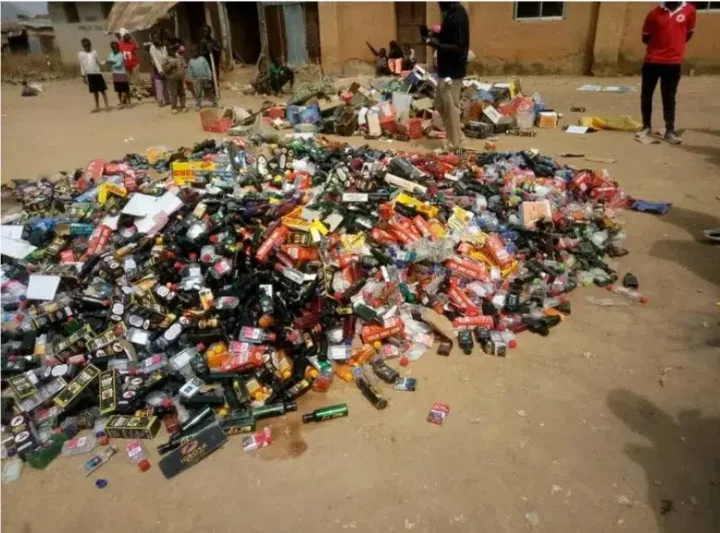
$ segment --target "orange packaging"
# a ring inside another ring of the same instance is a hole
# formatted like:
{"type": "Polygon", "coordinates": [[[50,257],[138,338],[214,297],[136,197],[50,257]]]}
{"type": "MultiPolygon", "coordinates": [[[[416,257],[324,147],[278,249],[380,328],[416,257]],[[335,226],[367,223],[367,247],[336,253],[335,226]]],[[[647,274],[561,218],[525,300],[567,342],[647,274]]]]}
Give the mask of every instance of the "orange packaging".
{"type": "Polygon", "coordinates": [[[316,248],[298,245],[286,244],[281,246],[281,250],[296,261],[303,262],[312,261],[318,259],[318,253],[316,248]]]}
{"type": "Polygon", "coordinates": [[[512,258],[507,251],[501,237],[493,233],[486,238],[483,249],[492,259],[496,264],[502,268],[507,268],[512,262],[512,258]]]}
{"type": "Polygon", "coordinates": [[[353,381],[352,368],[350,365],[340,363],[335,365],[335,372],[337,376],[345,381],[349,382],[353,381]]]}
{"type": "MultiPolygon", "coordinates": [[[[260,368],[263,364],[263,355],[267,352],[267,347],[263,345],[254,345],[249,343],[237,341],[231,341],[229,350],[226,352],[224,361],[220,366],[222,372],[232,372],[241,371],[252,368],[260,368]]],[[[209,360],[208,364],[212,367],[209,360]]]]}
{"type": "Polygon", "coordinates": [[[205,352],[205,356],[208,366],[212,369],[222,368],[227,361],[229,357],[227,346],[224,342],[219,342],[211,345],[205,352]]]}
{"type": "Polygon", "coordinates": [[[374,346],[370,344],[363,344],[361,347],[352,352],[350,359],[350,363],[354,365],[361,365],[368,361],[376,352],[374,346]]]}

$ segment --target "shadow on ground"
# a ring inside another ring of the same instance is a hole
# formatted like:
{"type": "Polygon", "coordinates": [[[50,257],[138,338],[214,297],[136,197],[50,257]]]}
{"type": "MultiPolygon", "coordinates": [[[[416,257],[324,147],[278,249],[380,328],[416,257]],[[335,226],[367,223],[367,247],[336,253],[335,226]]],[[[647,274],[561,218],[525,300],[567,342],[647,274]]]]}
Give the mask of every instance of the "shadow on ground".
{"type": "Polygon", "coordinates": [[[650,252],[651,256],[677,263],[699,276],[716,285],[720,286],[720,247],[706,240],[702,230],[720,227],[720,218],[708,214],[679,207],[673,205],[668,214],[658,218],[664,222],[674,225],[688,232],[695,241],[675,240],[661,240],[654,243],[650,252]]]}
{"type": "Polygon", "coordinates": [[[625,389],[615,389],[608,394],[607,403],[612,412],[630,429],[650,441],[650,446],[628,443],[624,450],[627,456],[644,469],[648,488],[648,501],[655,514],[659,530],[665,533],[706,532],[720,532],[720,418],[704,417],[696,410],[682,411],[676,421],[646,398],[625,389]]]}

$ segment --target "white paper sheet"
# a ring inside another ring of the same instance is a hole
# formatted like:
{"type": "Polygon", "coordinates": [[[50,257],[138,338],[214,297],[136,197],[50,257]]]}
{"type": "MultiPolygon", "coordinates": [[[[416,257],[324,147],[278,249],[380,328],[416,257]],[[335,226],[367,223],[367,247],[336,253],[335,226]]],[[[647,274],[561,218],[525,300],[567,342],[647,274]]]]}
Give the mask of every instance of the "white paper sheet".
{"type": "Polygon", "coordinates": [[[145,216],[151,213],[155,212],[155,204],[158,198],[154,196],[147,195],[140,193],[134,193],[122,210],[122,213],[134,216],[141,217],[145,216]]]}
{"type": "Polygon", "coordinates": [[[61,280],[61,276],[47,275],[33,274],[29,277],[29,281],[27,293],[27,298],[34,300],[52,300],[54,299],[61,280]]]}
{"type": "Polygon", "coordinates": [[[0,228],[0,236],[12,239],[18,240],[22,240],[23,225],[2,225],[0,228]]]}
{"type": "Polygon", "coordinates": [[[567,133],[576,134],[583,134],[587,133],[589,128],[585,126],[571,125],[569,125],[566,130],[567,133]]]}
{"type": "Polygon", "coordinates": [[[4,255],[19,260],[23,259],[38,248],[25,241],[13,239],[2,236],[0,236],[0,252],[4,255]]]}

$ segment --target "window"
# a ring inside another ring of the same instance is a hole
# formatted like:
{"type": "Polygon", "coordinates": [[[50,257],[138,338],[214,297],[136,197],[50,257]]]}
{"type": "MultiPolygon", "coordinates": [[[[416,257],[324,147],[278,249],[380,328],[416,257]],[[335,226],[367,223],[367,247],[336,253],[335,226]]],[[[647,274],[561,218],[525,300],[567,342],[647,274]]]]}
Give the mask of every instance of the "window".
{"type": "Polygon", "coordinates": [[[514,20],[529,20],[534,19],[541,20],[545,19],[554,20],[564,18],[565,12],[565,2],[546,2],[542,1],[538,2],[514,2],[514,20]]]}
{"type": "Polygon", "coordinates": [[[695,7],[698,13],[709,12],[716,12],[720,13],[720,2],[691,2],[695,7]]]}
{"type": "Polygon", "coordinates": [[[62,2],[63,9],[65,14],[65,18],[66,22],[71,23],[76,23],[80,22],[79,12],[77,7],[76,2],[62,2]]]}

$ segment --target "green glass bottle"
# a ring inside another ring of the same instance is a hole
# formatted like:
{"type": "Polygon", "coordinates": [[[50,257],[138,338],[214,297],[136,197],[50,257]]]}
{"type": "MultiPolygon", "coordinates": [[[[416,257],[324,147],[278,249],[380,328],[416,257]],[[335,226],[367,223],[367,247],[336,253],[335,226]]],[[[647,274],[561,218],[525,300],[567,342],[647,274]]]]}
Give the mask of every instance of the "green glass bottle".
{"type": "Polygon", "coordinates": [[[348,416],[348,405],[343,403],[314,410],[310,413],[303,414],[302,419],[303,423],[320,422],[330,420],[336,418],[348,416]]]}

